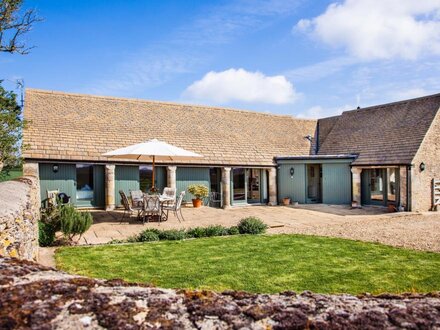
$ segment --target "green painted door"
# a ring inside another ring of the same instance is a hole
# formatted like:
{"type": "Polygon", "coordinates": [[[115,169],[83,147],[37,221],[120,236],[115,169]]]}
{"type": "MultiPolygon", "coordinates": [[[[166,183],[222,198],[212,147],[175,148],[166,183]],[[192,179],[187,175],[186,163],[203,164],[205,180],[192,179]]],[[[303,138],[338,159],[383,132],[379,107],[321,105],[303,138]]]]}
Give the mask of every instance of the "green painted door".
{"type": "Polygon", "coordinates": [[[182,191],[186,192],[184,201],[190,202],[194,197],[194,196],[190,194],[187,190],[188,186],[192,184],[201,184],[207,186],[210,190],[210,175],[209,168],[178,167],[176,171],[176,183],[177,195],[182,191]]]}
{"type": "Polygon", "coordinates": [[[40,188],[41,198],[43,202],[47,197],[47,191],[53,190],[57,190],[66,194],[71,197],[71,203],[76,204],[76,168],[75,164],[63,164],[49,163],[47,164],[43,163],[39,163],[40,188]],[[54,173],[54,165],[58,165],[58,170],[54,173]]]}
{"type": "Polygon", "coordinates": [[[277,175],[278,179],[278,200],[282,200],[282,199],[287,197],[294,201],[301,203],[306,203],[306,164],[281,164],[279,166],[277,175]],[[291,168],[293,173],[291,173],[291,168]]]}
{"type": "Polygon", "coordinates": [[[323,163],[322,166],[322,173],[323,189],[322,193],[323,203],[328,204],[351,204],[351,172],[349,164],[345,163],[323,163]]]}
{"type": "Polygon", "coordinates": [[[119,192],[121,190],[123,190],[127,196],[130,196],[130,190],[140,190],[139,177],[139,166],[116,165],[115,170],[115,202],[116,206],[121,206],[122,204],[119,192]]]}

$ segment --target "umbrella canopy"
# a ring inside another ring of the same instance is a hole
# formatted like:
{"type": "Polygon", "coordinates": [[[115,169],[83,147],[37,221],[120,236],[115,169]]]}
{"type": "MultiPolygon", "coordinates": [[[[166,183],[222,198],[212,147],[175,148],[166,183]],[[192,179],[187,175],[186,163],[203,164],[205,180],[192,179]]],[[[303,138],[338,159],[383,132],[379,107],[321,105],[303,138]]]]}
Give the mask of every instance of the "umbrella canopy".
{"type": "Polygon", "coordinates": [[[152,140],[129,146],[111,151],[104,154],[103,155],[110,158],[129,159],[149,161],[157,160],[168,161],[184,161],[203,156],[198,154],[169,144],[165,142],[154,139],[152,140]]]}
{"type": "Polygon", "coordinates": [[[129,146],[111,151],[102,155],[110,158],[125,159],[130,159],[144,161],[152,161],[153,165],[152,182],[152,190],[155,190],[154,184],[155,180],[155,160],[168,161],[183,161],[190,160],[194,158],[203,157],[202,155],[171,145],[165,142],[154,139],[152,140],[129,146]]]}

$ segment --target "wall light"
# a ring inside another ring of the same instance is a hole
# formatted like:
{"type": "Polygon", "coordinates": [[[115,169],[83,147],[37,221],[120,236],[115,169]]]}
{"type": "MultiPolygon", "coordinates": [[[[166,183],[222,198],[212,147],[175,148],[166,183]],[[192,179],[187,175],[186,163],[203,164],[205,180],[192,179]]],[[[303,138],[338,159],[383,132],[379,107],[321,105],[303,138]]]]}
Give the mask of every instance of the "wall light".
{"type": "Polygon", "coordinates": [[[54,164],[53,167],[53,172],[56,173],[58,172],[59,168],[58,164],[54,164]]]}
{"type": "Polygon", "coordinates": [[[292,167],[291,166],[290,171],[291,178],[293,178],[294,174],[294,168],[292,167]]]}
{"type": "Polygon", "coordinates": [[[425,169],[426,167],[426,166],[424,162],[422,162],[421,164],[420,162],[419,168],[422,173],[425,169]]]}

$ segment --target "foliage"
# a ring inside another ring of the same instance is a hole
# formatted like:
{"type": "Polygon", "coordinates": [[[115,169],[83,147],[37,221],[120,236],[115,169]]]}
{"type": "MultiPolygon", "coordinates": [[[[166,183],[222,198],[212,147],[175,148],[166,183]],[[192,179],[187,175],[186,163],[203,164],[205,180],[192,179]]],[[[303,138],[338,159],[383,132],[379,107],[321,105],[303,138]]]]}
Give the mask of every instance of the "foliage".
{"type": "Polygon", "coordinates": [[[206,230],[206,237],[219,236],[224,236],[229,234],[228,228],[224,227],[220,225],[211,225],[207,227],[206,226],[205,232],[206,230]]]}
{"type": "Polygon", "coordinates": [[[137,241],[140,242],[159,241],[159,230],[155,229],[146,229],[137,236],[137,241]]]}
{"type": "Polygon", "coordinates": [[[249,217],[241,219],[237,227],[238,227],[240,234],[261,234],[265,233],[265,232],[268,227],[262,220],[256,217],[249,217]]]}
{"type": "Polygon", "coordinates": [[[8,175],[8,169],[16,166],[20,161],[19,152],[20,154],[20,143],[22,136],[22,130],[25,124],[25,123],[21,118],[21,109],[17,102],[15,93],[11,91],[6,91],[1,85],[2,81],[0,79],[0,168],[2,164],[5,168],[0,174],[3,176],[8,175]]]}
{"type": "Polygon", "coordinates": [[[228,234],[231,235],[239,235],[240,233],[240,232],[237,226],[230,226],[232,227],[228,228],[228,234]]]}
{"type": "Polygon", "coordinates": [[[186,238],[186,233],[184,229],[172,229],[168,230],[164,230],[159,232],[159,236],[158,234],[160,240],[182,240],[186,238]]]}
{"type": "Polygon", "coordinates": [[[179,241],[164,241],[153,244],[121,245],[107,245],[88,247],[64,247],[56,251],[57,267],[69,272],[91,277],[108,279],[121,278],[128,281],[150,283],[163,288],[201,289],[218,291],[235,290],[263,293],[276,293],[288,290],[299,292],[309,290],[319,293],[342,293],[359,294],[366,292],[377,294],[384,292],[396,293],[409,292],[426,292],[437,291],[440,287],[440,254],[392,247],[380,244],[341,239],[303,235],[237,235],[239,236],[217,237],[179,241]]]}
{"type": "Polygon", "coordinates": [[[189,228],[186,232],[186,237],[189,238],[199,238],[206,237],[206,229],[203,227],[196,227],[194,228],[189,228]]]}
{"type": "Polygon", "coordinates": [[[80,212],[75,209],[73,205],[69,204],[66,204],[61,207],[60,218],[60,228],[65,238],[72,242],[75,236],[79,235],[79,239],[90,227],[93,222],[92,215],[88,212],[80,212]]]}
{"type": "Polygon", "coordinates": [[[189,193],[190,193],[196,197],[196,199],[199,199],[208,197],[209,193],[209,189],[207,186],[199,184],[192,184],[194,185],[189,185],[187,189],[189,193]]]}
{"type": "Polygon", "coordinates": [[[29,9],[20,13],[23,0],[2,0],[0,3],[0,52],[27,54],[32,47],[27,47],[24,43],[20,42],[21,37],[32,29],[33,24],[42,20],[41,18],[37,17],[35,9],[29,9]]]}
{"type": "Polygon", "coordinates": [[[38,222],[39,236],[39,246],[45,247],[53,245],[55,241],[56,228],[50,224],[40,221],[38,222]]]}

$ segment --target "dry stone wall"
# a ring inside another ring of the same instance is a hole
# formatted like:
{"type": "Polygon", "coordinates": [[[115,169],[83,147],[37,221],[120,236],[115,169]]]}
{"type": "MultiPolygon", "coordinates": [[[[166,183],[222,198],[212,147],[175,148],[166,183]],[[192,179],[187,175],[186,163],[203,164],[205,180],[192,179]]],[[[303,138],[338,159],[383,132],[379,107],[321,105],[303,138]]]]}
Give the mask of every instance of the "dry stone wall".
{"type": "Polygon", "coordinates": [[[385,294],[378,296],[325,295],[306,292],[299,294],[292,292],[269,295],[230,291],[219,293],[208,291],[193,291],[164,289],[127,283],[121,280],[105,281],[70,275],[37,264],[29,261],[0,257],[0,329],[182,329],[396,329],[440,329],[440,293],[395,295],[385,294]]]}
{"type": "Polygon", "coordinates": [[[0,255],[32,260],[36,260],[38,253],[38,222],[40,215],[40,210],[39,183],[37,177],[24,177],[19,179],[0,183],[0,255]]]}

